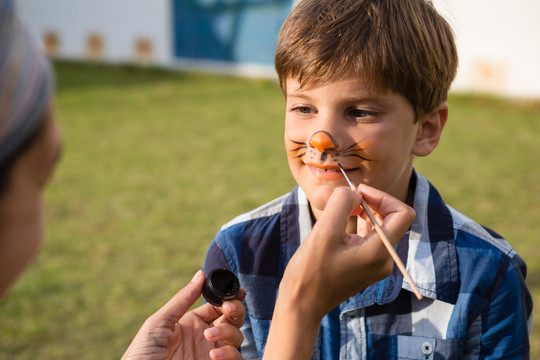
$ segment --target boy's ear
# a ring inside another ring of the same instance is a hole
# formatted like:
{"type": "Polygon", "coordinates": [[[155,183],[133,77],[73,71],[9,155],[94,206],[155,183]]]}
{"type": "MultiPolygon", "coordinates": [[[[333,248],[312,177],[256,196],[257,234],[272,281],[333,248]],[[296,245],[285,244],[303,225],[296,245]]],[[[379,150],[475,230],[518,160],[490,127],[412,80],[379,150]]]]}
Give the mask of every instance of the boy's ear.
{"type": "Polygon", "coordinates": [[[429,155],[434,150],[438,144],[444,127],[446,123],[448,115],[448,107],[445,101],[439,105],[431,112],[423,116],[419,121],[419,127],[416,140],[413,149],[413,154],[420,157],[429,155]]]}

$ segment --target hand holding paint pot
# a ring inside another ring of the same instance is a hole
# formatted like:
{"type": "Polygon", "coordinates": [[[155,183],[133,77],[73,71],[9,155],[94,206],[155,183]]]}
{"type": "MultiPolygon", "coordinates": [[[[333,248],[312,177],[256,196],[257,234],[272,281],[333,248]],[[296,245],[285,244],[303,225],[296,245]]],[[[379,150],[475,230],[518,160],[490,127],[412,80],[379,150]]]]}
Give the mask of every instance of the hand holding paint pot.
{"type": "Polygon", "coordinates": [[[369,205],[389,240],[394,247],[415,219],[415,210],[393,197],[370,186],[361,185],[357,191],[344,188],[336,188],[329,199],[324,211],[317,221],[312,231],[290,260],[280,285],[278,298],[266,347],[264,359],[310,359],[321,320],[329,312],[345,300],[374,283],[387,277],[393,269],[392,258],[374,228],[364,236],[346,233],[347,223],[352,213],[362,212],[361,207],[362,200],[369,205]]]}
{"type": "MultiPolygon", "coordinates": [[[[243,358],[237,349],[243,341],[243,336],[239,328],[244,324],[245,310],[242,301],[247,293],[242,289],[235,289],[235,295],[221,298],[220,293],[214,294],[214,299],[220,297],[218,307],[208,303],[202,305],[188,312],[189,308],[195,303],[202,293],[206,280],[203,272],[199,271],[190,282],[159,310],[147,319],[133,340],[122,359],[153,359],[168,360],[172,359],[185,360],[211,359],[238,360],[243,358]]],[[[223,280],[218,273],[217,282],[223,280]]]]}

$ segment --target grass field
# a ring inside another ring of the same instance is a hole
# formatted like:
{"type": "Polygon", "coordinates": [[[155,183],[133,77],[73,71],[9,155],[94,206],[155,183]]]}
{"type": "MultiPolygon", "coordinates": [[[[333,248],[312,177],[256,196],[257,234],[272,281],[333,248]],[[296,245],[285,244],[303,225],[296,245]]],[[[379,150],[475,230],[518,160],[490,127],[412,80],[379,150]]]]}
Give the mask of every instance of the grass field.
{"type": "MultiPolygon", "coordinates": [[[[40,254],[0,306],[0,359],[119,359],[144,320],[190,279],[203,262],[206,249],[214,233],[231,218],[290,190],[294,183],[289,173],[282,144],[283,98],[276,83],[264,80],[251,80],[196,74],[174,73],[153,69],[57,63],[58,89],[57,109],[64,139],[64,154],[46,196],[48,224],[47,238],[40,254]]],[[[540,186],[540,140],[540,102],[519,102],[482,96],[451,95],[451,116],[438,149],[429,157],[417,160],[417,168],[439,188],[449,204],[504,235],[529,263],[528,282],[537,304],[540,299],[540,253],[538,249],[540,186]]],[[[533,330],[531,359],[540,358],[540,336],[533,330]]]]}

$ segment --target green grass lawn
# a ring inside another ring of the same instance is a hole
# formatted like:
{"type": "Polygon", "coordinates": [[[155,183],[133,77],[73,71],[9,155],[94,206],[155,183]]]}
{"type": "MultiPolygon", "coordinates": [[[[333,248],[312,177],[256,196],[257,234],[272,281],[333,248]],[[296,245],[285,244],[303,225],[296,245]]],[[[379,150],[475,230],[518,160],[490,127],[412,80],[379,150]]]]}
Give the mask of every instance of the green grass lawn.
{"type": "MultiPolygon", "coordinates": [[[[282,140],[284,99],[276,82],[122,67],[57,63],[58,88],[57,109],[64,139],[63,157],[47,192],[48,235],[40,254],[0,306],[0,359],[114,359],[120,357],[144,320],[183,286],[202,265],[207,246],[220,226],[231,218],[290,190],[294,183],[287,166],[282,140]]],[[[538,249],[540,186],[540,142],[536,138],[540,131],[540,102],[518,102],[481,96],[454,95],[450,98],[451,114],[439,148],[429,157],[417,160],[417,168],[438,187],[449,204],[505,236],[529,264],[528,283],[536,301],[540,299],[540,253],[538,249]]],[[[531,358],[540,358],[540,336],[533,331],[531,358]]]]}

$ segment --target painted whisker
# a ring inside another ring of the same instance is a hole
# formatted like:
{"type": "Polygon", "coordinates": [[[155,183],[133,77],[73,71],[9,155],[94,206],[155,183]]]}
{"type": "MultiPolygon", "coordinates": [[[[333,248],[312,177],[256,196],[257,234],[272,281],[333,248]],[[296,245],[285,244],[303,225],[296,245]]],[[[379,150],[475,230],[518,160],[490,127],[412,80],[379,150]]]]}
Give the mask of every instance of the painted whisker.
{"type": "MultiPolygon", "coordinates": [[[[296,152],[302,150],[307,149],[307,147],[306,143],[301,142],[290,139],[289,139],[293,144],[300,145],[297,147],[292,149],[288,149],[287,151],[292,152],[296,152]]],[[[300,158],[306,155],[306,151],[305,151],[300,154],[297,155],[293,158],[300,158]]]]}
{"type": "Polygon", "coordinates": [[[361,141],[351,145],[342,151],[342,156],[347,157],[357,157],[363,160],[368,161],[372,161],[372,160],[356,153],[360,152],[364,152],[366,150],[360,146],[361,141]]]}
{"type": "Polygon", "coordinates": [[[287,150],[289,151],[297,151],[307,148],[306,146],[302,146],[292,149],[287,150]]]}
{"type": "Polygon", "coordinates": [[[354,154],[344,154],[343,157],[357,157],[363,160],[367,161],[371,161],[373,160],[364,157],[360,155],[356,154],[352,153],[354,154]]]}

